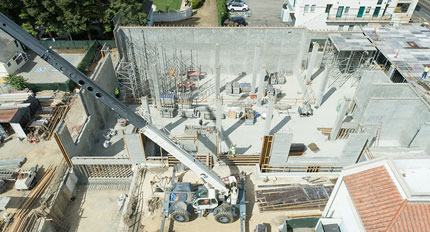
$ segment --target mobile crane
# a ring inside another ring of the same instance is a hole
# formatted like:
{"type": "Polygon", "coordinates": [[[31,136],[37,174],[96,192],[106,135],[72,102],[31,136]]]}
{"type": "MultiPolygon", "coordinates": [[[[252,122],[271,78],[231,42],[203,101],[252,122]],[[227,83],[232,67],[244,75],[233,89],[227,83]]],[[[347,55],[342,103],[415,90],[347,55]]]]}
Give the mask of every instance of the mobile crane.
{"type": "Polygon", "coordinates": [[[189,183],[175,183],[169,191],[171,199],[169,199],[167,207],[163,212],[163,216],[166,217],[170,214],[173,220],[180,222],[185,222],[189,220],[189,216],[193,213],[201,215],[204,213],[213,213],[217,221],[221,223],[229,223],[233,222],[233,218],[238,208],[240,212],[241,229],[243,232],[244,226],[244,220],[246,216],[246,209],[244,185],[244,180],[242,176],[242,188],[239,188],[236,177],[230,176],[226,184],[213,170],[207,167],[182,148],[176,144],[165,134],[125,105],[105,91],[84,74],[54,51],[44,46],[40,42],[0,12],[0,28],[28,48],[32,50],[44,60],[70,79],[97,99],[109,107],[136,127],[148,138],[172,155],[191,170],[204,181],[204,186],[194,186],[189,183]]]}

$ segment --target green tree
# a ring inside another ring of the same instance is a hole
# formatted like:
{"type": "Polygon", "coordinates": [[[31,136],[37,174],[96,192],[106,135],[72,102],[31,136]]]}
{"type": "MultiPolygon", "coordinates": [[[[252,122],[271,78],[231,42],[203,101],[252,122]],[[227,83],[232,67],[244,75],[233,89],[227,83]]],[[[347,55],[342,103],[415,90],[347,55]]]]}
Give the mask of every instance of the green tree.
{"type": "Polygon", "coordinates": [[[21,0],[15,1],[17,0],[1,0],[0,3],[0,12],[4,14],[12,20],[19,25],[23,22],[19,16],[23,8],[23,4],[21,0]]]}
{"type": "MultiPolygon", "coordinates": [[[[147,1],[137,0],[111,0],[109,8],[105,10],[105,15],[104,22],[108,25],[114,16],[118,14],[118,13],[122,15],[121,22],[120,20],[121,25],[134,26],[144,26],[147,22],[147,14],[143,12],[143,7],[146,5],[147,1]]],[[[113,29],[106,25],[105,30],[110,31],[113,29]]]]}
{"type": "Polygon", "coordinates": [[[5,84],[13,88],[18,90],[22,90],[28,87],[28,83],[26,79],[22,76],[20,75],[16,75],[10,74],[5,77],[5,84]]]}

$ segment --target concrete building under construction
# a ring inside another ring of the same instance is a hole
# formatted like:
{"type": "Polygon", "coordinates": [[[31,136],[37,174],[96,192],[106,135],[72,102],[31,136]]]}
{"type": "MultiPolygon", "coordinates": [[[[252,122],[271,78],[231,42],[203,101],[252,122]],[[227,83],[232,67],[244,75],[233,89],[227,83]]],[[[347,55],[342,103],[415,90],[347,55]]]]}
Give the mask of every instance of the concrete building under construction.
{"type": "MultiPolygon", "coordinates": [[[[116,27],[115,35],[118,51],[104,51],[101,59],[90,76],[91,82],[79,82],[80,88],[73,106],[82,108],[83,116],[82,124],[78,126],[71,120],[60,123],[53,136],[60,149],[68,169],[50,204],[45,205],[47,214],[33,216],[42,231],[94,231],[200,231],[203,224],[211,231],[251,231],[258,227],[270,227],[272,231],[292,229],[299,231],[323,231],[326,222],[339,231],[349,231],[339,218],[333,219],[324,208],[328,201],[333,204],[340,184],[335,184],[338,177],[347,178],[342,170],[366,161],[378,158],[390,160],[412,159],[428,161],[430,154],[430,116],[429,81],[420,78],[425,66],[429,65],[430,30],[419,25],[387,26],[381,27],[368,25],[363,32],[333,33],[311,31],[299,28],[226,28],[116,27]],[[218,207],[211,216],[211,210],[192,214],[178,214],[171,210],[172,202],[180,201],[180,194],[174,195],[170,186],[182,182],[198,187],[210,185],[219,177],[225,182],[230,181],[233,175],[241,180],[238,199],[228,199],[237,202],[235,219],[218,207]],[[133,124],[134,116],[126,117],[114,107],[102,104],[103,95],[94,94],[93,83],[125,104],[147,122],[145,130],[133,124]],[[294,220],[306,220],[301,229],[294,227],[294,220]],[[184,162],[179,155],[187,153],[192,157],[184,162]],[[190,171],[206,169],[210,171],[194,173],[190,171]],[[101,217],[100,210],[109,211],[101,217]],[[51,217],[57,220],[44,220],[51,217]]],[[[371,231],[368,223],[355,216],[353,222],[371,231]]]]}

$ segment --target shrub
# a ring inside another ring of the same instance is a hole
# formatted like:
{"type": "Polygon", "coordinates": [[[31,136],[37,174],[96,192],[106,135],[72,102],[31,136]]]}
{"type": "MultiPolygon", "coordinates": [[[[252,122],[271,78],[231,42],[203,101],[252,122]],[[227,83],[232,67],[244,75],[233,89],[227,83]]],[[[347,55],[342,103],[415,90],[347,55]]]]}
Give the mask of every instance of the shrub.
{"type": "Polygon", "coordinates": [[[10,74],[5,77],[5,84],[17,90],[22,90],[28,87],[28,83],[26,79],[22,76],[20,75],[16,75],[10,74]]]}
{"type": "Polygon", "coordinates": [[[216,0],[217,9],[218,15],[218,22],[219,26],[222,26],[223,22],[228,18],[229,18],[229,15],[226,4],[226,0],[216,0]]]}
{"type": "Polygon", "coordinates": [[[204,1],[202,0],[193,0],[191,1],[193,9],[195,9],[199,8],[203,5],[204,1]]]}

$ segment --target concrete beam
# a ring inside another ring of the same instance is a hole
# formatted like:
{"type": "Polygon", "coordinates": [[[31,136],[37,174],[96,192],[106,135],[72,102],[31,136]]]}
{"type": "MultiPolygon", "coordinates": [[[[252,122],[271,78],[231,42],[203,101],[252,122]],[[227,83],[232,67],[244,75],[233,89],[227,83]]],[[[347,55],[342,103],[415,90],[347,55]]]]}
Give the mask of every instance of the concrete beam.
{"type": "Polygon", "coordinates": [[[260,58],[261,54],[262,46],[261,44],[257,44],[254,51],[254,59],[252,76],[251,91],[251,93],[256,93],[257,75],[260,64],[260,58]]]}
{"type": "Polygon", "coordinates": [[[344,97],[344,101],[342,103],[341,107],[339,111],[336,119],[331,131],[330,136],[330,141],[334,141],[336,138],[342,125],[344,119],[351,102],[351,99],[344,97]]]}
{"type": "Polygon", "coordinates": [[[282,165],[286,165],[289,153],[289,152],[293,138],[293,134],[289,133],[284,133],[280,134],[277,134],[274,138],[271,152],[270,157],[269,165],[271,166],[282,165]]]}
{"type": "Polygon", "coordinates": [[[270,133],[272,117],[273,117],[273,112],[275,100],[275,98],[274,96],[270,96],[269,99],[268,107],[266,112],[265,127],[264,135],[269,135],[270,133]]]}
{"type": "Polygon", "coordinates": [[[264,81],[266,74],[266,66],[264,65],[262,65],[260,71],[260,77],[258,89],[257,100],[257,105],[260,106],[262,105],[262,99],[264,96],[264,81]]]}
{"type": "Polygon", "coordinates": [[[306,83],[308,83],[311,79],[312,73],[313,75],[313,70],[315,69],[315,65],[318,53],[319,46],[317,42],[316,44],[314,41],[313,46],[311,56],[309,59],[306,76],[306,83]]]}
{"type": "Polygon", "coordinates": [[[333,67],[329,65],[327,65],[325,69],[325,71],[321,78],[323,78],[321,82],[318,94],[316,101],[315,107],[317,107],[317,108],[321,106],[322,102],[326,89],[328,82],[329,78],[330,80],[330,75],[333,67]]]}

